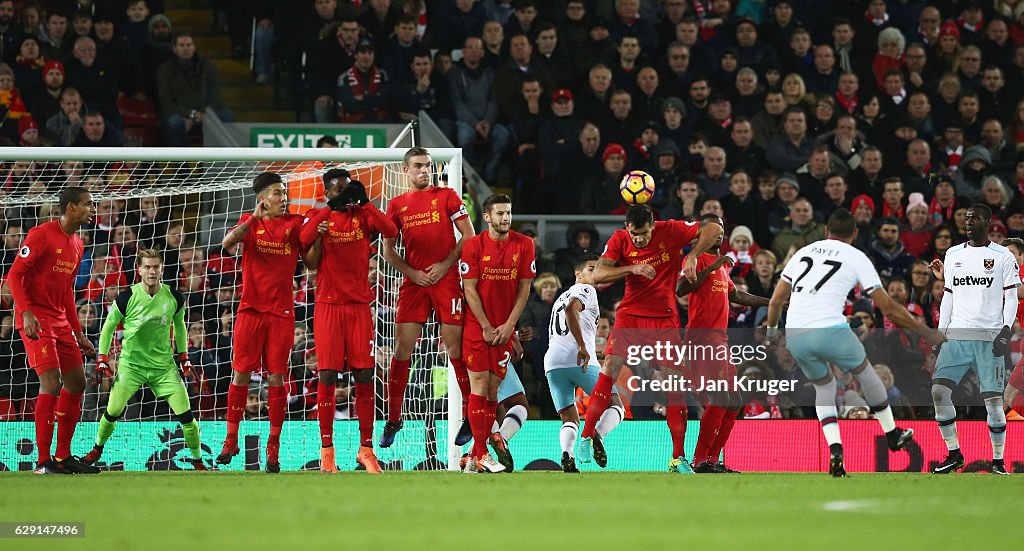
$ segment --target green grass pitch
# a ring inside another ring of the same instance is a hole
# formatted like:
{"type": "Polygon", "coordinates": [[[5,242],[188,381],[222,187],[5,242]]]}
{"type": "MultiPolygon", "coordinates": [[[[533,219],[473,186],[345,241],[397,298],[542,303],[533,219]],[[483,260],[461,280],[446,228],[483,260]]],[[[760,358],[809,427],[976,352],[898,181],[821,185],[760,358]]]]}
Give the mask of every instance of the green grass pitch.
{"type": "Polygon", "coordinates": [[[225,550],[354,549],[559,549],[565,551],[581,549],[674,549],[1012,549],[1020,545],[1018,502],[1024,493],[1024,476],[999,477],[987,474],[964,474],[941,477],[919,474],[855,474],[839,481],[820,474],[671,475],[666,473],[587,473],[580,475],[544,472],[468,476],[441,472],[386,473],[377,477],[358,472],[323,475],[316,472],[264,473],[110,472],[94,476],[40,477],[25,473],[0,473],[0,521],[85,522],[85,539],[0,539],[0,549],[91,549],[107,551],[137,549],[225,550]]]}

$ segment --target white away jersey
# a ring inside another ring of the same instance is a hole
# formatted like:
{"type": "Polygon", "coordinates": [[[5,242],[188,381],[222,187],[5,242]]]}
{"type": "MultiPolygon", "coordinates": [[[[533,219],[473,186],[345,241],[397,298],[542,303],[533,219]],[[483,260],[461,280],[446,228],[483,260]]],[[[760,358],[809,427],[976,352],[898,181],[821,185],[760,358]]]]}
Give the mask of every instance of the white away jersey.
{"type": "Polygon", "coordinates": [[[595,349],[596,328],[600,315],[596,289],[591,285],[577,283],[561,294],[553,305],[551,320],[548,327],[549,345],[544,358],[545,372],[560,368],[577,367],[577,355],[578,349],[576,342],[569,329],[565,312],[573,299],[578,299],[584,306],[579,315],[580,328],[590,359],[588,366],[600,367],[595,349]]]}
{"type": "Polygon", "coordinates": [[[848,324],[844,312],[846,299],[852,289],[859,284],[867,295],[882,284],[872,263],[863,252],[844,242],[833,239],[827,239],[810,244],[797,251],[782,272],[781,277],[793,287],[786,320],[786,328],[818,328],[835,327],[848,324]]]}
{"type": "Polygon", "coordinates": [[[990,331],[972,337],[968,335],[950,335],[968,340],[995,338],[1003,324],[1003,310],[1004,290],[1020,286],[1019,269],[1011,252],[1005,247],[992,243],[985,247],[972,247],[965,243],[951,248],[947,252],[944,263],[945,291],[946,295],[943,300],[953,300],[948,328],[944,328],[948,336],[957,329],[985,329],[990,331]]]}

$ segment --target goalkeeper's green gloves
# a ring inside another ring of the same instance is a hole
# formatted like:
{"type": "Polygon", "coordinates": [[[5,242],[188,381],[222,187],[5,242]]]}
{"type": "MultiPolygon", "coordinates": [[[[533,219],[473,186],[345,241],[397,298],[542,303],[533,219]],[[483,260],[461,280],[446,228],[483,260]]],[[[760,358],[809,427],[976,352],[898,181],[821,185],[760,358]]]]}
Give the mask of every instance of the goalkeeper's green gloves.
{"type": "Polygon", "coordinates": [[[1011,331],[1010,327],[1004,325],[992,344],[992,351],[995,357],[1002,357],[1009,352],[1009,345],[1011,337],[1011,331]]]}

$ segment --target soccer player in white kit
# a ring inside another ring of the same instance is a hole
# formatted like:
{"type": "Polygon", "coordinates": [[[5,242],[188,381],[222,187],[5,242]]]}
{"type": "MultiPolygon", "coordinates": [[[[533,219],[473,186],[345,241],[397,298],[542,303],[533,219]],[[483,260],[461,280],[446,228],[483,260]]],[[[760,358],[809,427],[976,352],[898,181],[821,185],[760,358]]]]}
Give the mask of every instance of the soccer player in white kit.
{"type": "Polygon", "coordinates": [[[963,467],[966,461],[959,447],[956,425],[956,411],[952,401],[952,391],[970,369],[978,375],[981,394],[985,404],[993,452],[991,473],[1008,475],[1003,459],[1005,441],[1006,419],[1003,407],[1003,395],[1006,379],[1003,357],[1008,353],[1011,329],[1016,317],[1017,303],[1017,288],[1020,284],[1019,268],[1013,254],[1007,248],[988,241],[988,230],[992,215],[989,206],[977,203],[967,210],[965,226],[968,242],[948,249],[944,263],[932,263],[944,272],[945,290],[940,306],[939,328],[949,339],[939,352],[933,377],[932,396],[935,407],[935,417],[949,453],[944,461],[932,469],[933,474],[947,474],[963,467]]]}
{"type": "Polygon", "coordinates": [[[839,209],[828,219],[827,239],[810,244],[797,251],[784,269],[770,301],[767,322],[768,348],[775,346],[782,308],[786,301],[790,301],[786,323],[786,346],[814,387],[816,411],[826,440],[830,447],[829,473],[835,477],[846,477],[836,403],[837,385],[828,365],[834,365],[844,372],[851,372],[861,385],[866,400],[886,435],[888,447],[895,452],[912,440],[913,431],[896,427],[884,385],[868,361],[862,344],[850,328],[843,311],[848,294],[858,285],[897,326],[911,329],[934,344],[946,340],[942,334],[916,320],[886,293],[873,265],[864,253],[851,245],[857,235],[856,221],[847,209],[839,209]]]}
{"type": "MultiPolygon", "coordinates": [[[[562,452],[561,461],[563,473],[579,473],[575,462],[574,448],[579,428],[579,418],[575,403],[576,388],[581,388],[589,395],[597,381],[600,367],[595,350],[596,327],[600,316],[596,289],[592,283],[592,276],[599,258],[597,254],[586,254],[577,258],[574,266],[576,283],[560,295],[553,305],[549,328],[549,346],[544,359],[544,367],[554,405],[563,423],[559,435],[562,452]]],[[[621,401],[613,387],[610,407],[603,413],[594,430],[603,438],[623,419],[625,413],[621,401]]]]}

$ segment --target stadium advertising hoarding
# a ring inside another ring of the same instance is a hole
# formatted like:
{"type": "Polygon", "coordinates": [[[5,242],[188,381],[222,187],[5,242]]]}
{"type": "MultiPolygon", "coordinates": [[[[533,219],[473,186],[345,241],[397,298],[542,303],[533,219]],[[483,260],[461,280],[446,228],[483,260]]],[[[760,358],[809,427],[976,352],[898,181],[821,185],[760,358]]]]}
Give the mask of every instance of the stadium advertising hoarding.
{"type": "MultiPolygon", "coordinates": [[[[723,455],[729,466],[743,472],[826,472],[829,453],[817,420],[742,420],[738,421],[723,455]]],[[[934,421],[902,421],[899,425],[916,430],[915,441],[901,452],[889,452],[878,424],[872,420],[840,422],[846,455],[846,465],[849,472],[923,472],[941,461],[947,451],[934,421]]],[[[114,470],[191,470],[180,426],[169,422],[120,423],[105,448],[103,464],[114,470]]],[[[608,436],[609,469],[615,471],[662,471],[672,443],[663,421],[627,421],[608,436]]],[[[561,421],[528,421],[510,444],[518,469],[558,469],[558,435],[561,421]]],[[[283,429],[281,454],[283,470],[318,469],[320,443],[317,422],[288,422],[283,429]]],[[[0,423],[0,470],[30,470],[35,467],[34,423],[23,422],[0,423]]],[[[265,442],[269,427],[267,422],[243,422],[238,436],[242,451],[226,470],[262,470],[265,442]]],[[[961,447],[968,461],[966,471],[986,470],[992,452],[985,421],[965,421],[958,423],[961,447]]],[[[410,470],[439,467],[439,462],[428,462],[425,441],[403,442],[401,438],[395,448],[376,450],[383,468],[410,470]]],[[[338,469],[355,470],[355,450],[358,445],[358,429],[355,421],[338,421],[335,427],[338,469]]],[[[1011,444],[1020,441],[1024,423],[1010,422],[1006,463],[1019,473],[1024,469],[1024,447],[1011,444]]],[[[224,422],[201,422],[204,458],[210,463],[216,451],[212,448],[224,439],[224,422]]],[[[73,450],[86,450],[92,447],[97,423],[87,422],[76,433],[73,450]]],[[[699,430],[699,421],[688,422],[686,452],[691,457],[699,430]]],[[[407,422],[408,434],[422,434],[422,423],[407,422]]],[[[446,422],[438,422],[436,435],[447,434],[446,422]]],[[[598,470],[597,466],[583,464],[581,470],[598,470]]]]}
{"type": "Polygon", "coordinates": [[[306,126],[298,127],[276,126],[258,126],[249,128],[250,146],[265,148],[315,148],[317,141],[324,136],[333,136],[338,142],[340,147],[363,148],[385,147],[387,143],[387,129],[383,127],[376,127],[368,126],[362,127],[342,126],[324,127],[306,126]]]}

